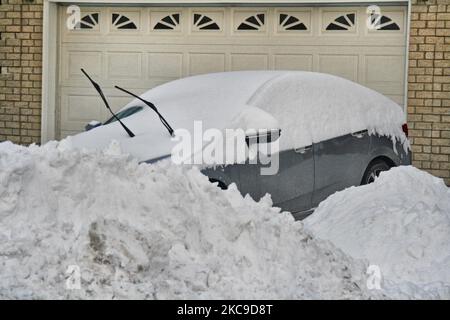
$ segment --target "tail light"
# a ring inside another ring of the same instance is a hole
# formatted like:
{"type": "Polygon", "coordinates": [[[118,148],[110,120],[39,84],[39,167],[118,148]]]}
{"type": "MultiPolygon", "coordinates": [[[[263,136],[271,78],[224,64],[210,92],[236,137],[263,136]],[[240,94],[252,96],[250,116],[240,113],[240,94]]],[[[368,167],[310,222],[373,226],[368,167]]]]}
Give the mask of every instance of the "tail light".
{"type": "Polygon", "coordinates": [[[402,130],[405,134],[407,138],[408,136],[408,127],[407,123],[406,123],[402,125],[402,130]]]}

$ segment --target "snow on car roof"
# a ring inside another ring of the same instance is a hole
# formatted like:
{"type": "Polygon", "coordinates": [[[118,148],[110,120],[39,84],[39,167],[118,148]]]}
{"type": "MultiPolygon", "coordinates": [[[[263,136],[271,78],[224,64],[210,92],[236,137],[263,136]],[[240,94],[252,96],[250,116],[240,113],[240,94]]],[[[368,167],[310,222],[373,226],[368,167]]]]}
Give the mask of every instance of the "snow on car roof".
{"type": "MultiPolygon", "coordinates": [[[[243,129],[266,129],[270,126],[277,126],[282,129],[281,142],[281,150],[308,145],[320,141],[367,128],[371,134],[387,135],[399,140],[405,140],[400,126],[406,121],[403,110],[393,101],[374,91],[352,82],[332,75],[299,71],[241,71],[208,74],[184,78],[161,85],[143,93],[141,97],[155,104],[160,112],[174,129],[185,129],[193,133],[194,121],[202,120],[203,129],[213,128],[222,129],[239,127],[243,129]]],[[[99,149],[105,148],[112,140],[118,140],[123,151],[131,154],[140,160],[147,160],[170,154],[176,142],[171,140],[167,132],[154,112],[146,107],[142,111],[122,120],[137,136],[130,139],[117,122],[76,135],[72,139],[72,143],[76,146],[99,149]]],[[[123,109],[143,103],[136,99],[126,105],[123,109]]]]}
{"type": "Polygon", "coordinates": [[[248,104],[266,111],[275,117],[283,133],[281,139],[281,149],[286,149],[305,146],[347,134],[367,129],[369,133],[390,136],[394,141],[398,140],[404,143],[405,151],[409,145],[401,127],[406,121],[406,117],[402,108],[392,100],[373,90],[348,80],[333,75],[311,72],[287,72],[266,83],[251,99],[248,104]]]}

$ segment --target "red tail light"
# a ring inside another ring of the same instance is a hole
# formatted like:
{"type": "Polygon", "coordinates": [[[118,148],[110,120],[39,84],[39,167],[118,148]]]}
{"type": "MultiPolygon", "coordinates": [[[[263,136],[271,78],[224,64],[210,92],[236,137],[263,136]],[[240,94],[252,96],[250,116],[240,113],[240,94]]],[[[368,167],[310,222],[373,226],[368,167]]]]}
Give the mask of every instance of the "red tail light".
{"type": "Polygon", "coordinates": [[[408,127],[407,123],[406,123],[402,125],[402,129],[406,136],[407,138],[408,136],[408,127]]]}

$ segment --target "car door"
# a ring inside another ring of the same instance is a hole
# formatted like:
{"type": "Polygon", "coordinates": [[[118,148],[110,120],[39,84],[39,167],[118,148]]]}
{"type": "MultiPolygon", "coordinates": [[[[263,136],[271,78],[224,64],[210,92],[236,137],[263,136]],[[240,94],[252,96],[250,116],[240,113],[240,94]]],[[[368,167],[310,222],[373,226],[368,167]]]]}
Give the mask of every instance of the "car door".
{"type": "Polygon", "coordinates": [[[315,189],[313,195],[312,206],[315,207],[322,201],[334,192],[341,190],[353,185],[359,185],[361,181],[362,173],[367,162],[370,142],[366,129],[346,135],[313,144],[315,160],[315,189]]]}
{"type": "Polygon", "coordinates": [[[257,201],[267,193],[271,195],[274,206],[279,207],[286,211],[295,212],[304,211],[310,209],[314,184],[314,151],[311,145],[308,147],[283,151],[278,153],[279,161],[278,171],[272,175],[262,175],[260,170],[268,165],[256,164],[247,164],[241,167],[240,182],[243,191],[250,194],[257,201]]]}

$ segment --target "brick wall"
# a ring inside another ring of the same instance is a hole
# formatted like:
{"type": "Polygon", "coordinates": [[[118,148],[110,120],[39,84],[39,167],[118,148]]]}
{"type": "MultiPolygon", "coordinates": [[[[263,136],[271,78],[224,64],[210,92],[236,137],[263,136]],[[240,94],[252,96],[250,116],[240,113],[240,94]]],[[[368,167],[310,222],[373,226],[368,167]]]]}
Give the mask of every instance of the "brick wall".
{"type": "Polygon", "coordinates": [[[1,0],[0,13],[0,141],[9,140],[17,143],[26,144],[40,141],[41,92],[42,56],[42,0],[1,0]]]}
{"type": "Polygon", "coordinates": [[[408,85],[409,89],[408,104],[408,120],[413,151],[413,164],[439,177],[443,177],[448,185],[450,185],[450,0],[432,0],[424,1],[416,0],[412,7],[410,38],[409,71],[408,85]]]}

